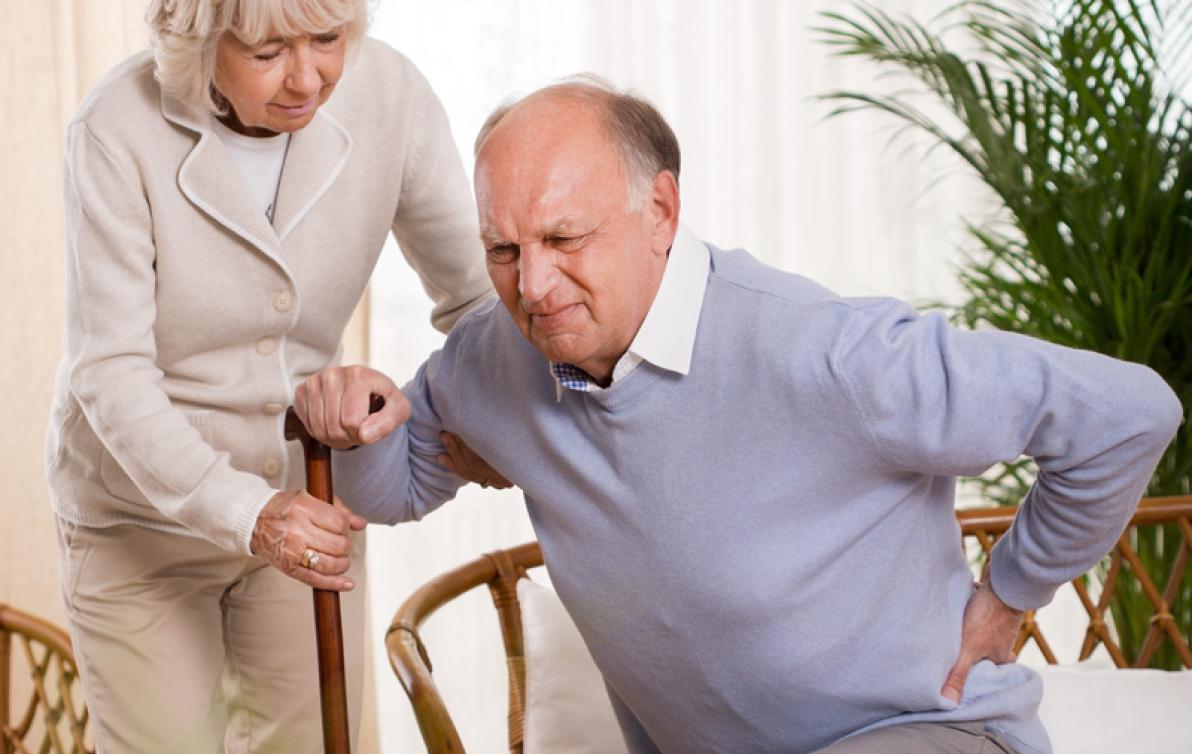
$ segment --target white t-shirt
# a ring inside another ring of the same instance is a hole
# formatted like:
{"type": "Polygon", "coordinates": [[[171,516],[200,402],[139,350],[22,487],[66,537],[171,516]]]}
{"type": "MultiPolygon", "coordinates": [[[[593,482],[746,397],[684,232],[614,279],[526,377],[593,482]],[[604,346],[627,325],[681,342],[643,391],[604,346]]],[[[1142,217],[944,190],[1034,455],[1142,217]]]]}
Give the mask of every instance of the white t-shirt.
{"type": "Polygon", "coordinates": [[[274,207],[290,134],[282,133],[267,137],[251,137],[234,131],[213,117],[215,130],[268,219],[272,222],[274,207]]]}

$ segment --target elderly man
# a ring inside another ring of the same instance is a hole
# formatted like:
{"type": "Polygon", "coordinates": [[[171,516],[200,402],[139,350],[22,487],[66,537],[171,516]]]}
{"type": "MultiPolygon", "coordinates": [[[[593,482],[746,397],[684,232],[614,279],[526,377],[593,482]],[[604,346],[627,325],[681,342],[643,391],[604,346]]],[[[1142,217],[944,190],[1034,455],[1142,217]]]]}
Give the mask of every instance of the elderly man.
{"type": "Polygon", "coordinates": [[[1036,715],[1042,686],[1034,673],[1013,663],[1010,648],[1021,611],[1046,604],[1059,585],[1094,564],[1119,536],[1180,418],[1180,406],[1162,379],[1143,367],[999,332],[962,332],[891,299],[844,299],[803,278],[766,267],[743,251],[722,251],[701,242],[679,224],[679,149],[670,129],[650,105],[588,81],[549,87],[493,114],[477,141],[476,192],[489,273],[501,299],[466,316],[401,394],[383,375],[358,367],[327,371],[300,387],[295,404],[313,432],[335,446],[368,445],[336,459],[337,489],[355,511],[377,522],[416,520],[453,496],[463,480],[443,466],[442,432],[450,430],[522,490],[556,587],[603,674],[628,745],[633,752],[1048,752],[1049,743],[1036,715]],[[993,551],[990,582],[975,586],[959,547],[953,481],[1025,453],[1035,458],[1041,471],[1014,526],[993,551]],[[385,394],[387,410],[365,418],[369,392],[385,394]]]}

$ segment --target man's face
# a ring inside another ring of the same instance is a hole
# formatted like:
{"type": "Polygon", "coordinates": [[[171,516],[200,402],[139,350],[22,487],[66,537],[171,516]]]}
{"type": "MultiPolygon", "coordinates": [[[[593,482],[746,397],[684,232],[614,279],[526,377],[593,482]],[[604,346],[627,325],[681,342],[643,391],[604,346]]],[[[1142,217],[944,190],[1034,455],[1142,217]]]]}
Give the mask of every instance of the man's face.
{"type": "MultiPolygon", "coordinates": [[[[641,208],[628,212],[628,186],[619,151],[609,143],[599,120],[600,114],[591,103],[543,98],[520,104],[504,118],[485,142],[477,158],[476,187],[482,239],[486,247],[488,270],[495,288],[524,336],[550,360],[576,365],[606,385],[617,360],[628,349],[657,292],[674,228],[674,218],[661,218],[658,203],[649,190],[641,208]]],[[[677,219],[677,191],[674,212],[677,219]]]]}

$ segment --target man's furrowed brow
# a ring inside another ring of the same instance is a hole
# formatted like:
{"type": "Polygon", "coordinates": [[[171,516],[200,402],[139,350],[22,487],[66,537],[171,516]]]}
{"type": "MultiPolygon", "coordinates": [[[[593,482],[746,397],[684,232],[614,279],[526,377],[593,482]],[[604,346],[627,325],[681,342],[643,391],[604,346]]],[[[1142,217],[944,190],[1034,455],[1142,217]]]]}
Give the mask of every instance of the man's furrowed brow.
{"type": "Polygon", "coordinates": [[[482,229],[480,233],[480,239],[483,245],[488,247],[506,244],[507,240],[502,234],[494,230],[486,229],[482,229]]]}
{"type": "Polygon", "coordinates": [[[581,235],[592,230],[577,218],[573,217],[564,217],[546,225],[542,233],[543,237],[581,235]]]}
{"type": "MultiPolygon", "coordinates": [[[[545,224],[540,230],[535,233],[535,240],[543,240],[554,237],[583,235],[592,230],[578,218],[572,217],[564,217],[545,224]]],[[[480,241],[487,247],[491,247],[518,243],[509,239],[496,229],[482,228],[480,232],[480,241]]]]}

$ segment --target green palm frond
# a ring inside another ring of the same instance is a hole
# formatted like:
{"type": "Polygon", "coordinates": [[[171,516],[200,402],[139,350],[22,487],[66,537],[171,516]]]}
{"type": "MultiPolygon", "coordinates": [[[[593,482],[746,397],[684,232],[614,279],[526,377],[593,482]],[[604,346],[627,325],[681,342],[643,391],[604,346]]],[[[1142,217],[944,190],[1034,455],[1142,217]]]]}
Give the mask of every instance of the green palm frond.
{"type": "MultiPolygon", "coordinates": [[[[1042,2],[961,2],[925,25],[909,17],[895,17],[872,5],[855,5],[853,14],[827,12],[818,34],[838,55],[868,60],[917,84],[915,91],[892,94],[845,90],[826,93],[837,114],[864,107],[885,112],[951,150],[982,179],[1003,206],[1005,222],[969,225],[974,245],[958,275],[967,300],[953,309],[954,319],[970,327],[991,326],[1146,364],[1166,378],[1188,409],[1192,406],[1192,111],[1186,93],[1192,80],[1192,0],[1054,0],[1042,2]],[[925,95],[937,109],[924,110],[915,95],[925,95]],[[950,118],[945,123],[933,115],[941,104],[950,118]]],[[[1149,490],[1152,495],[1192,493],[1192,429],[1186,423],[1161,462],[1149,490]]],[[[1011,501],[1020,498],[1031,471],[1016,463],[979,481],[990,500],[1011,501]]],[[[1172,531],[1140,544],[1140,555],[1164,578],[1176,551],[1172,531]]],[[[1127,596],[1114,609],[1123,642],[1142,634],[1127,596]]],[[[1191,572],[1176,602],[1192,606],[1191,572]]],[[[1191,606],[1182,628],[1192,636],[1191,606]]],[[[1165,654],[1159,664],[1171,666],[1176,658],[1165,654]]]]}

